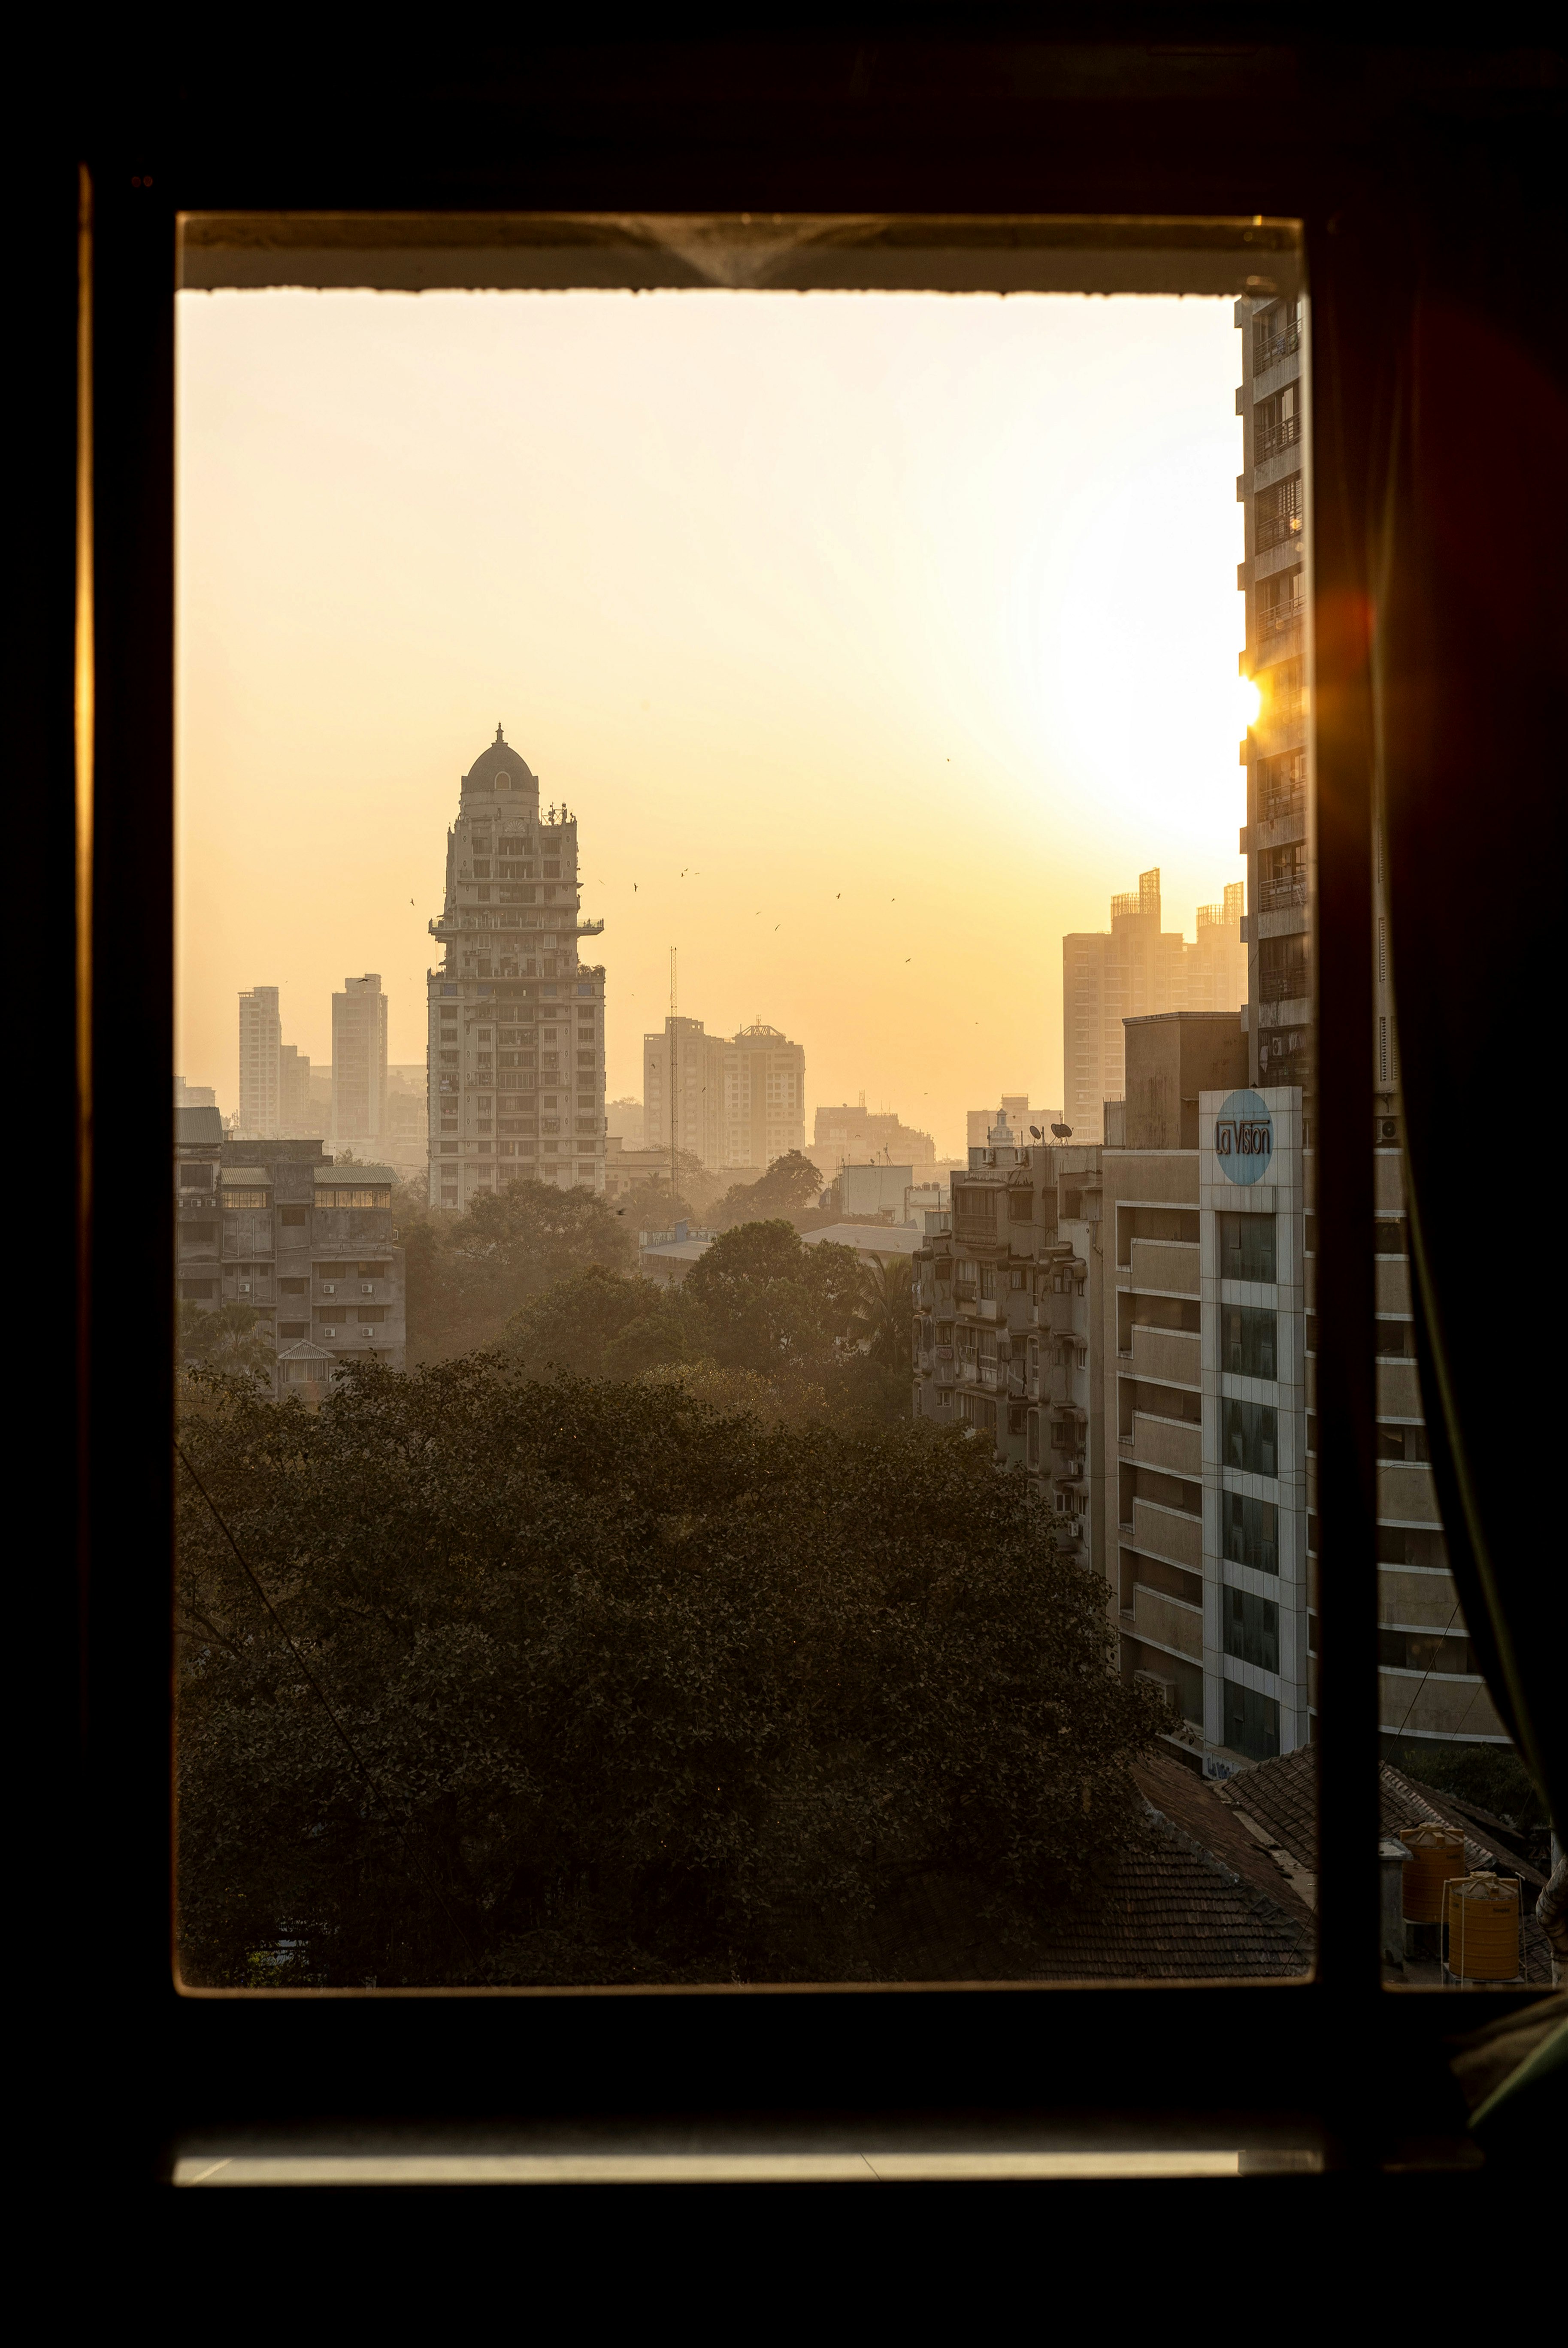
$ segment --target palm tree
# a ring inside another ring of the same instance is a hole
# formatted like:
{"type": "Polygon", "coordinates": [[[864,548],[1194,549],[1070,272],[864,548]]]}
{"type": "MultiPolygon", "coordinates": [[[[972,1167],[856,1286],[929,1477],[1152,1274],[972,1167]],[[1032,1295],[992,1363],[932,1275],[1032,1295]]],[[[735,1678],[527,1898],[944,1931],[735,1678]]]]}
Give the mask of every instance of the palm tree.
{"type": "Polygon", "coordinates": [[[903,1369],[908,1366],[913,1325],[913,1268],[907,1258],[872,1259],[862,1268],[861,1294],[853,1314],[854,1325],[870,1357],[891,1368],[903,1369]]]}

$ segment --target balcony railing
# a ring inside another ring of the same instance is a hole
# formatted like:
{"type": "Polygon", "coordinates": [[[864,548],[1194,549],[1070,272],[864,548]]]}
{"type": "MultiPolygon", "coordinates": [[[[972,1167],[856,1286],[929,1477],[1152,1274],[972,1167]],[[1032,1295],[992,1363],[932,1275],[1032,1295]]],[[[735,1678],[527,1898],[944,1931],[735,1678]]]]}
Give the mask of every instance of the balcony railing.
{"type": "Polygon", "coordinates": [[[1293,783],[1287,787],[1271,789],[1265,792],[1261,808],[1259,820],[1264,824],[1304,815],[1305,808],[1305,788],[1304,783],[1293,783]]]}
{"type": "Polygon", "coordinates": [[[1300,418],[1292,416],[1257,432],[1253,461],[1260,464],[1268,460],[1284,449],[1296,444],[1300,437],[1300,418]]]}
{"type": "Polygon", "coordinates": [[[1260,607],[1257,616],[1257,630],[1260,636],[1277,634],[1298,623],[1304,616],[1305,606],[1304,598],[1289,598],[1271,607],[1260,607]]]}
{"type": "Polygon", "coordinates": [[[1260,973],[1260,999],[1264,1002],[1278,1002],[1307,997],[1311,990],[1307,965],[1304,963],[1289,964],[1283,969],[1263,968],[1260,973]]]}
{"type": "Polygon", "coordinates": [[[1253,328],[1253,372],[1260,372],[1282,357],[1295,353],[1300,347],[1300,319],[1292,319],[1290,323],[1272,333],[1253,328]]]}
{"type": "Polygon", "coordinates": [[[1264,883],[1260,891],[1260,909],[1266,911],[1305,905],[1307,901],[1307,882],[1304,878],[1264,883]]]}
{"type": "Polygon", "coordinates": [[[1256,531],[1256,549],[1260,554],[1301,534],[1304,516],[1298,510],[1258,517],[1256,531]]]}

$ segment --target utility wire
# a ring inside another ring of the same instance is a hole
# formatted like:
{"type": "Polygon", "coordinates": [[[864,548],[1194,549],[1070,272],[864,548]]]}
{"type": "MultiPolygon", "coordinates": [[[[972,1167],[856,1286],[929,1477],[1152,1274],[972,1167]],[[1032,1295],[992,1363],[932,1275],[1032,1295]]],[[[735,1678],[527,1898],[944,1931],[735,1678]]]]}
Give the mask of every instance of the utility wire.
{"type": "Polygon", "coordinates": [[[407,1857],[426,1883],[443,1915],[476,1965],[479,1961],[469,1937],[410,1844],[373,1771],[362,1757],[323,1687],[239,1547],[222,1514],[177,1438],[173,1448],[210,1510],[252,1589],[295,1660],[359,1773],[384,1810],[407,1857]]]}

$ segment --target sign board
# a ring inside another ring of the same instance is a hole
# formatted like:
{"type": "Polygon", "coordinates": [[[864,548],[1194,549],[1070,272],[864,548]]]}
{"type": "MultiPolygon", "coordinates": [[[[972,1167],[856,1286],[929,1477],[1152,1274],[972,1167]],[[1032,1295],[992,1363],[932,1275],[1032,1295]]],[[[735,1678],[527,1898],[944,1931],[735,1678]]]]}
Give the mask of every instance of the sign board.
{"type": "Polygon", "coordinates": [[[1249,1187],[1258,1182],[1267,1171],[1274,1153],[1274,1130],[1271,1112],[1258,1094],[1249,1089],[1236,1091],[1229,1095],[1215,1117],[1214,1151],[1221,1170],[1233,1184],[1249,1187]]]}

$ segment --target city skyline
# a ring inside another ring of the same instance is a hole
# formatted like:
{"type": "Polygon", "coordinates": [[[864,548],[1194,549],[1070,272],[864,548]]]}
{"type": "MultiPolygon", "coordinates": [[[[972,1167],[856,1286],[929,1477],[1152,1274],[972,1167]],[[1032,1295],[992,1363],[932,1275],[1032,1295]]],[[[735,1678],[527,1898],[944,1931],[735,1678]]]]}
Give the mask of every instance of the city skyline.
{"type": "Polygon", "coordinates": [[[1005,1089],[1061,1098],[1059,937],[1095,922],[1129,872],[1157,861],[1182,928],[1240,872],[1237,682],[1235,331],[1225,303],[925,297],[302,296],[181,296],[181,979],[178,1066],[231,1099],[234,994],[275,983],[286,1032],[314,1062],[329,1057],[328,1003],[346,967],[383,973],[395,1063],[416,1059],[440,871],[432,846],[458,772],[500,717],[552,797],[584,815],[583,913],[606,919],[608,1093],[637,1088],[643,1035],[664,1019],[669,945],[680,947],[684,1001],[726,1033],[761,1016],[805,1043],[814,1103],[870,1093],[956,1149],[970,1106],[1005,1089]]]}

